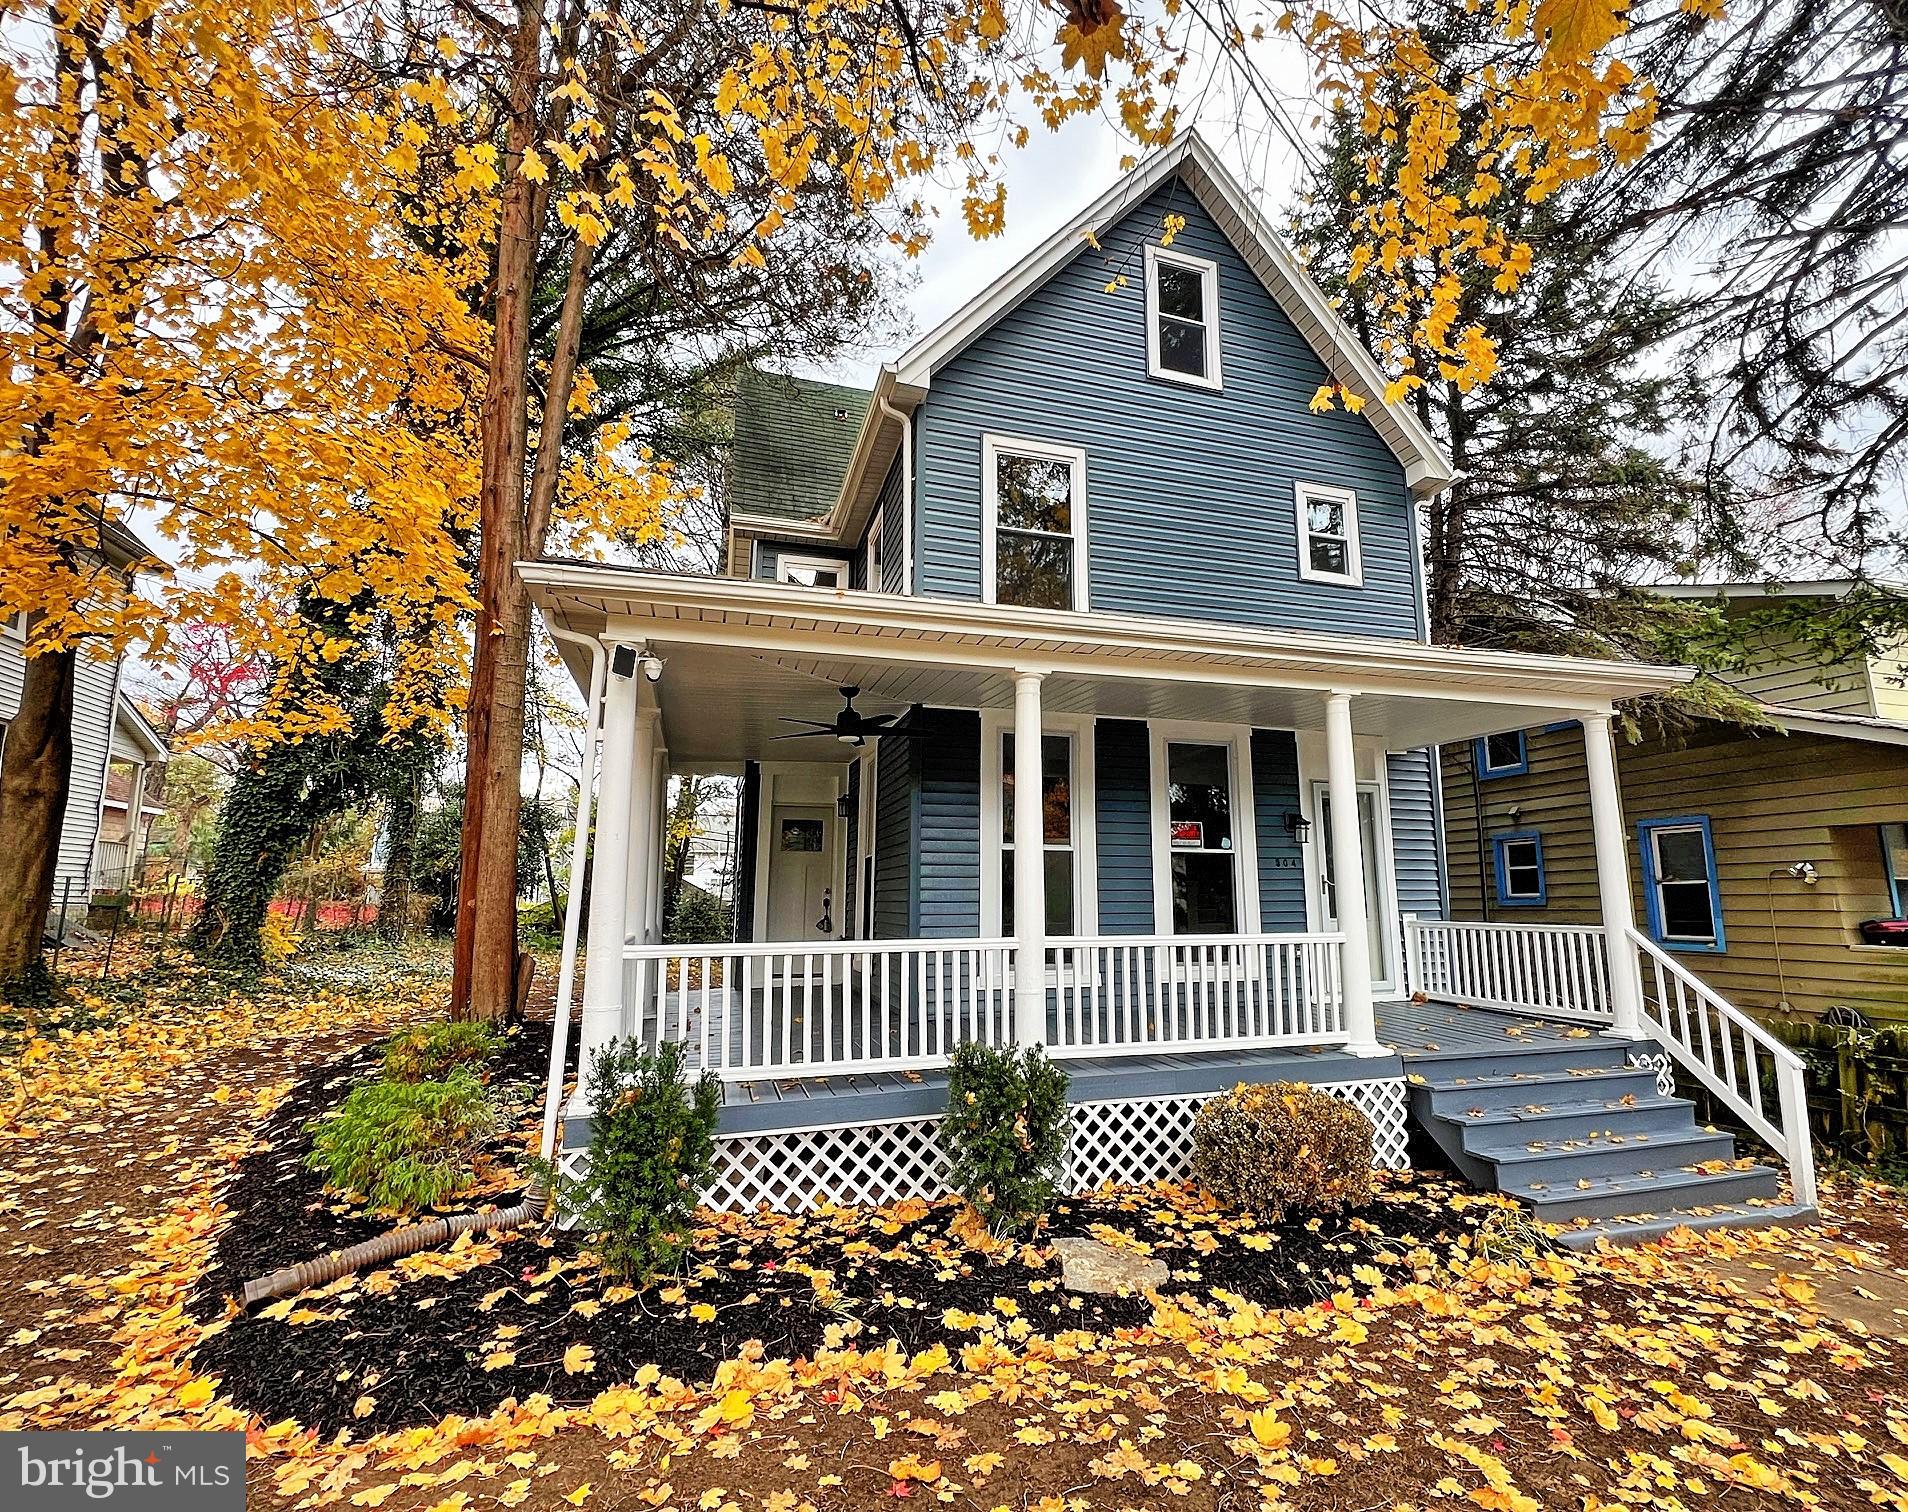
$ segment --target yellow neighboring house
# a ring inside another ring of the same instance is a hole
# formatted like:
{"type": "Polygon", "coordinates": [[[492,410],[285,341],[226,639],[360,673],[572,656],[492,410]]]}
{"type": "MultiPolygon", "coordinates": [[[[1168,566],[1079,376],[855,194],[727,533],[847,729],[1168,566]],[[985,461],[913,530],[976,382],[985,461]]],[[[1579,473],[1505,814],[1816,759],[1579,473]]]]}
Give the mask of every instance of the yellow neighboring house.
{"type": "MultiPolygon", "coordinates": [[[[1740,1007],[1817,1015],[1851,1008],[1871,1020],[1908,1021],[1908,921],[1908,881],[1908,664],[1901,653],[1821,664],[1771,635],[1729,681],[1761,702],[1774,728],[1756,732],[1717,723],[1674,741],[1618,742],[1618,766],[1638,926],[1740,1007]]],[[[1535,923],[1595,923],[1599,918],[1582,737],[1574,725],[1551,725],[1445,747],[1441,753],[1451,917],[1535,923]]],[[[1815,582],[1774,589],[1738,583],[1664,589],[1678,597],[1720,597],[1728,612],[1749,613],[1773,594],[1828,601],[1850,590],[1847,582],[1815,582]]]]}

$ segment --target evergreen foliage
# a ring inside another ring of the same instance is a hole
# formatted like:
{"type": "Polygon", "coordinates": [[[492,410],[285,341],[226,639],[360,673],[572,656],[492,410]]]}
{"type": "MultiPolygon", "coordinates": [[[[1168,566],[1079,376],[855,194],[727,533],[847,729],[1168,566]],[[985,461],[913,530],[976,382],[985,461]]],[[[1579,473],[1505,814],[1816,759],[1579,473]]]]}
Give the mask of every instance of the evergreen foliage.
{"type": "Polygon", "coordinates": [[[684,1044],[664,1040],[653,1054],[637,1041],[616,1040],[602,1047],[593,1059],[587,1084],[593,1120],[587,1170],[569,1186],[563,1200],[592,1238],[605,1274],[638,1284],[671,1267],[689,1239],[698,1197],[710,1178],[720,1097],[718,1078],[706,1071],[690,1086],[684,1070],[684,1044]]]}
{"type": "Polygon", "coordinates": [[[940,1123],[938,1137],[951,1162],[951,1184],[970,1201],[993,1232],[1000,1234],[1025,1232],[1053,1205],[1064,1170],[1070,1129],[1066,1072],[1047,1059],[1041,1047],[996,1047],[969,1041],[958,1046],[950,1067],[947,1110],[940,1123]]]}
{"type": "Polygon", "coordinates": [[[496,1126],[495,1112],[480,1082],[461,1066],[442,1081],[403,1082],[384,1080],[354,1089],[335,1113],[308,1126],[314,1140],[309,1165],[325,1173],[328,1184],[338,1191],[360,1194],[378,1208],[413,1213],[443,1201],[472,1178],[475,1153],[496,1126]]]}

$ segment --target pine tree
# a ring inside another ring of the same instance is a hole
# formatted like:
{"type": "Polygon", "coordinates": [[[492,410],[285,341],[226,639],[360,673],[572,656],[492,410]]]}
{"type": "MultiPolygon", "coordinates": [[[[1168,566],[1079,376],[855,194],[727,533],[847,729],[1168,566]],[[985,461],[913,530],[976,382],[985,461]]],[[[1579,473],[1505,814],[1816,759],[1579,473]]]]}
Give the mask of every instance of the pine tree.
{"type": "MultiPolygon", "coordinates": [[[[1423,269],[1425,279],[1459,278],[1458,324],[1479,323],[1497,346],[1498,375],[1476,386],[1448,372],[1412,392],[1408,401],[1452,455],[1460,480],[1424,510],[1427,592],[1433,638],[1441,642],[1559,652],[1653,652],[1680,641],[1693,612],[1621,590],[1734,550],[1730,512],[1676,456],[1679,433],[1703,402],[1692,375],[1663,362],[1661,354],[1687,312],[1682,299],[1623,266],[1618,220],[1578,187],[1529,203],[1505,164],[1497,169],[1518,209],[1503,212],[1532,251],[1530,270],[1506,293],[1481,268],[1467,274],[1436,266],[1423,269]]],[[[1376,344],[1365,289],[1347,281],[1355,239],[1348,227],[1367,190],[1369,143],[1348,113],[1335,117],[1296,230],[1312,269],[1365,340],[1376,344]]],[[[1462,82],[1484,66],[1494,37],[1490,18],[1442,0],[1415,0],[1412,11],[1448,87],[1471,112],[1462,82]]],[[[1479,162],[1459,151],[1436,188],[1461,196],[1480,171],[1479,162]]],[[[1477,134],[1467,119],[1459,137],[1477,134]]]]}

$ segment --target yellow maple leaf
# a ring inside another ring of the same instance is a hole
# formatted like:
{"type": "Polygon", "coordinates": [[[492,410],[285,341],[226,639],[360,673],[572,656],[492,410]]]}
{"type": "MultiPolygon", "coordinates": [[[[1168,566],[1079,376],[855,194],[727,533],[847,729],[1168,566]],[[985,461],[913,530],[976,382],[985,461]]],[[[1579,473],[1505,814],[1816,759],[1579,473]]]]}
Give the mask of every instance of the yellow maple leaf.
{"type": "Polygon", "coordinates": [[[1533,20],[1535,31],[1548,34],[1547,51],[1555,59],[1562,61],[1582,60],[1597,52],[1627,29],[1627,0],[1538,0],[1533,20]]]}
{"type": "Polygon", "coordinates": [[[592,1347],[584,1343],[575,1343],[567,1348],[563,1357],[563,1366],[566,1373],[573,1374],[594,1372],[595,1366],[592,1347]]]}
{"type": "Polygon", "coordinates": [[[1090,78],[1099,79],[1104,76],[1108,59],[1123,59],[1126,55],[1126,41],[1122,14],[1116,6],[1111,8],[1109,18],[1090,31],[1083,31],[1072,21],[1059,27],[1056,38],[1061,46],[1063,67],[1069,69],[1080,67],[1090,78]]]}
{"type": "Polygon", "coordinates": [[[593,1493],[593,1487],[589,1482],[585,1482],[563,1498],[567,1502],[573,1506],[581,1506],[593,1493]]]}

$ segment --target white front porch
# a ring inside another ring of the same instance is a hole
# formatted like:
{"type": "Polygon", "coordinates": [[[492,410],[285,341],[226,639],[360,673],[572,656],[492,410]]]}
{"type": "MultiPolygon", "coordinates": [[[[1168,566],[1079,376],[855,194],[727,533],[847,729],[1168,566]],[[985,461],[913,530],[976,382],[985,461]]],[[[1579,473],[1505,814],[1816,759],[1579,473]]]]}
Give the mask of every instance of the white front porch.
{"type": "MultiPolygon", "coordinates": [[[[960,1042],[1038,1044],[1071,1067],[1074,1097],[1099,1141],[1075,1149],[1078,1170],[1133,1177],[1183,1151],[1196,1102],[1242,1079],[1305,1079],[1361,1103],[1379,1128],[1381,1159],[1404,1159],[1404,1062],[1387,1032],[1413,998],[1587,1026],[1625,1042],[1655,1039],[1790,1158],[1799,1191],[1809,1177],[1797,1070],[1745,1019],[1647,947],[1635,931],[1610,742],[1612,701],[1679,680],[1664,669],[922,600],[887,595],[536,564],[524,572],[599,711],[602,774],[582,992],[582,1063],[610,1039],[679,1040],[724,1083],[725,1201],[872,1200],[932,1182],[931,1138],[949,1056],[960,1042]],[[1585,730],[1604,924],[1573,928],[1453,924],[1404,912],[1386,767],[1393,753],[1566,718],[1585,730]],[[670,770],[748,773],[758,788],[741,829],[754,861],[739,903],[751,941],[661,944],[662,797],[670,770]],[[1146,731],[1146,778],[1115,837],[1094,732],[1110,721],[1146,731]],[[825,724],[841,711],[841,686],[859,687],[862,715],[938,711],[947,724],[901,735],[784,740],[791,717],[825,724]],[[1265,808],[1258,736],[1271,731],[1294,756],[1279,814],[1265,808]],[[956,779],[932,789],[922,772],[952,760],[956,779]],[[1131,1157],[1109,1162],[1103,1144],[1123,1129],[1131,1157]],[[1781,1086],[1780,1107],[1762,1111],[1767,1070],[1781,1086]],[[950,755],[953,732],[973,729],[974,750],[950,755]],[[1275,885],[1293,923],[1273,929],[1275,885]],[[772,864],[786,824],[793,862],[772,864]],[[1108,929],[1116,886],[1128,911],[1108,929]]],[[[566,1147],[585,1145],[590,1111],[581,1092],[569,1107],[566,1147]]],[[[573,910],[558,1001],[568,1003],[579,922],[573,910]]]]}

